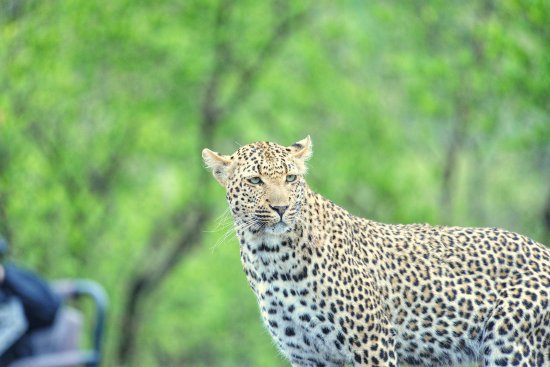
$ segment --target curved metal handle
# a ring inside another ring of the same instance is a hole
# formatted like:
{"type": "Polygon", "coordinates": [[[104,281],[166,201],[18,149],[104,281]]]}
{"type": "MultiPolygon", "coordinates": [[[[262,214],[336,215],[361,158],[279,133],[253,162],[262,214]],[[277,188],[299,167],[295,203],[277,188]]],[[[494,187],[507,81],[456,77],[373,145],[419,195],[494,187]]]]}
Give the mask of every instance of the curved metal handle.
{"type": "Polygon", "coordinates": [[[82,279],[65,279],[52,282],[52,287],[56,293],[66,299],[77,299],[83,296],[91,297],[95,305],[96,316],[95,325],[93,333],[93,339],[94,351],[97,357],[97,362],[91,365],[99,366],[102,355],[102,338],[104,332],[108,299],[107,295],[103,287],[98,283],[92,280],[82,279]]]}

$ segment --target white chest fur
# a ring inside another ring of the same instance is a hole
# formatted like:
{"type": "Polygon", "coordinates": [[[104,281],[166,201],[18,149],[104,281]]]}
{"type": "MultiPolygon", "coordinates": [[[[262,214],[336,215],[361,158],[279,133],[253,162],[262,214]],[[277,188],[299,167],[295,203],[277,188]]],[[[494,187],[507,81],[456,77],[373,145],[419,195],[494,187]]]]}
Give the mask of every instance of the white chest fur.
{"type": "Polygon", "coordinates": [[[352,358],[351,353],[343,349],[339,341],[342,337],[336,329],[334,317],[322,294],[323,288],[317,263],[311,257],[315,254],[303,254],[296,246],[290,238],[281,238],[268,237],[241,244],[241,260],[250,285],[256,295],[263,321],[282,353],[292,360],[318,360],[325,363],[332,361],[336,363],[347,362],[352,358]]]}

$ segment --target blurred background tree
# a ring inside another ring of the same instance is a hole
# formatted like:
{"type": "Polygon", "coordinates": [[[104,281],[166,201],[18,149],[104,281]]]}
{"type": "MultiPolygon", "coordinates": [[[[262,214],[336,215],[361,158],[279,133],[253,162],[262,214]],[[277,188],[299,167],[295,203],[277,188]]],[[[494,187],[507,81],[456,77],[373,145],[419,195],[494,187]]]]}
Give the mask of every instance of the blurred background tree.
{"type": "Polygon", "coordinates": [[[315,147],[309,178],[312,188],[359,215],[391,223],[425,222],[469,226],[499,226],[523,233],[550,244],[550,3],[542,0],[366,2],[213,0],[199,1],[74,1],[0,0],[0,232],[11,240],[14,259],[51,277],[89,277],[102,282],[111,297],[106,366],[285,366],[260,323],[255,301],[242,272],[222,190],[204,168],[199,153],[204,146],[228,154],[242,144],[264,139],[289,144],[311,133],[315,147]]]}

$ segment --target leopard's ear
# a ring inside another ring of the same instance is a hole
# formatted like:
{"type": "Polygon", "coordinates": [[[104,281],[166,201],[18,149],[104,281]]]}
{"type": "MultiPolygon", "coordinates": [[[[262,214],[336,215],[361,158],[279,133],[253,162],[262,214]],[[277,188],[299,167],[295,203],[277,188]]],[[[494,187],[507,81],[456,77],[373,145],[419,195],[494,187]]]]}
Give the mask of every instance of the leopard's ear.
{"type": "Polygon", "coordinates": [[[312,149],[312,142],[309,134],[307,137],[295,143],[289,147],[292,155],[296,158],[304,162],[310,158],[313,152],[312,149]]]}
{"type": "Polygon", "coordinates": [[[222,186],[226,187],[229,174],[229,170],[232,163],[231,157],[219,154],[210,150],[205,148],[202,152],[202,157],[207,167],[211,169],[215,178],[222,186]]]}

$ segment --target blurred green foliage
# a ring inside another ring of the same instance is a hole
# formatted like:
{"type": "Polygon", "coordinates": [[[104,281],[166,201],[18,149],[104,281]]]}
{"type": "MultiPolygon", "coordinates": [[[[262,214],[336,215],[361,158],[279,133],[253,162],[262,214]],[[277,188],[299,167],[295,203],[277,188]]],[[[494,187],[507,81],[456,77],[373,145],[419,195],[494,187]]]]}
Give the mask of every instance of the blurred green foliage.
{"type": "Polygon", "coordinates": [[[111,298],[106,365],[146,366],[286,366],[261,325],[254,298],[241,271],[238,250],[228,218],[214,219],[225,211],[224,192],[205,170],[199,154],[204,145],[226,154],[247,143],[265,139],[288,145],[311,133],[315,149],[308,174],[311,187],[356,214],[384,222],[424,222],[470,226],[498,226],[524,233],[541,242],[550,243],[550,2],[541,0],[365,2],[216,0],[196,1],[74,1],[0,0],[0,231],[13,242],[13,258],[51,278],[90,277],[104,284],[111,298]],[[137,288],[136,312],[131,317],[137,328],[126,329],[129,299],[137,288]],[[128,338],[134,344],[123,354],[121,344],[128,338]]]}

